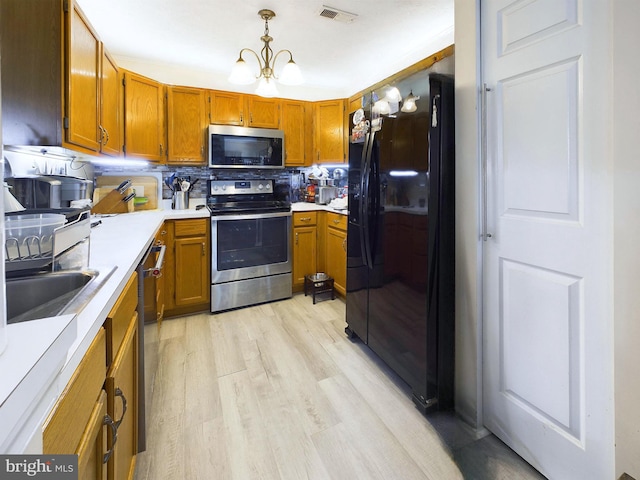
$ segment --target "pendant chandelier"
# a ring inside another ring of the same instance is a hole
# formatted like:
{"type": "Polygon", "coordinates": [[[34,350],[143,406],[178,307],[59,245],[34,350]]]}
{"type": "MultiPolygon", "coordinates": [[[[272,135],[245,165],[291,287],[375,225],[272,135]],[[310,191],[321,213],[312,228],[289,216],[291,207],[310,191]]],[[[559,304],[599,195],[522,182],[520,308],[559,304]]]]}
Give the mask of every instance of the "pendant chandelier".
{"type": "Polygon", "coordinates": [[[273,97],[279,95],[275,82],[275,80],[285,85],[300,85],[303,81],[302,75],[298,66],[293,60],[292,53],[288,50],[280,50],[274,55],[273,51],[270,46],[270,42],[274,40],[269,34],[269,30],[268,21],[276,16],[272,10],[264,9],[257,13],[265,22],[265,26],[264,35],[260,38],[264,44],[259,56],[254,50],[247,48],[242,49],[229,77],[229,81],[234,84],[247,85],[259,81],[255,94],[265,97],[273,97]],[[251,52],[256,58],[258,62],[260,71],[257,76],[246,63],[242,56],[244,52],[251,52]],[[288,53],[290,58],[283,68],[281,74],[277,77],[274,72],[275,62],[278,56],[283,53],[288,53]]]}

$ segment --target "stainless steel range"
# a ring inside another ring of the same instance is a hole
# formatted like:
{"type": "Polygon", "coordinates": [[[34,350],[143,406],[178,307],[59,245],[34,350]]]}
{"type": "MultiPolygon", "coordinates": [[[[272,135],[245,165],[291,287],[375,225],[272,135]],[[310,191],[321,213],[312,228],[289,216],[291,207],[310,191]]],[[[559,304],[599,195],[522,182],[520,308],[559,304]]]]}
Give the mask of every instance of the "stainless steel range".
{"type": "Polygon", "coordinates": [[[291,297],[292,293],[291,264],[291,207],[288,201],[276,199],[274,180],[209,180],[207,205],[211,213],[212,262],[211,271],[211,311],[216,312],[291,297]]]}

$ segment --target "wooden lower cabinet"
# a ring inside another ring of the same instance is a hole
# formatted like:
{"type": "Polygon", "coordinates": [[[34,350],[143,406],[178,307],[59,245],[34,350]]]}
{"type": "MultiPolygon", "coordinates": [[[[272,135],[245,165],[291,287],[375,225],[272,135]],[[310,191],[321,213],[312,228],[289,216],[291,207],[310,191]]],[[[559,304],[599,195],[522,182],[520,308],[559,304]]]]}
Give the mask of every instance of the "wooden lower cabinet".
{"type": "Polygon", "coordinates": [[[108,464],[108,480],[122,480],[133,479],[135,471],[135,462],[137,450],[137,406],[138,370],[138,319],[137,312],[134,312],[119,350],[108,372],[105,383],[105,387],[107,394],[107,410],[111,418],[115,421],[117,428],[117,440],[114,445],[113,435],[109,435],[108,442],[108,447],[113,450],[112,458],[108,464]]]}
{"type": "Polygon", "coordinates": [[[164,293],[165,317],[174,316],[206,310],[210,307],[210,294],[211,290],[210,277],[210,260],[211,256],[210,235],[210,218],[200,218],[198,219],[172,220],[165,222],[166,240],[167,250],[165,256],[164,277],[164,293]]]}
{"type": "Polygon", "coordinates": [[[294,291],[302,291],[304,287],[304,276],[320,272],[326,273],[334,279],[334,286],[336,293],[346,296],[346,245],[348,216],[324,211],[313,211],[309,212],[293,212],[293,253],[292,282],[294,291]]]}
{"type": "Polygon", "coordinates": [[[311,274],[316,273],[317,265],[317,212],[297,212],[293,214],[293,239],[292,243],[293,247],[292,288],[295,291],[301,291],[304,287],[304,276],[311,274]]]}
{"type": "Polygon", "coordinates": [[[98,400],[95,405],[88,424],[77,451],[78,457],[78,480],[107,480],[107,463],[104,461],[107,450],[107,432],[105,426],[111,429],[115,427],[114,421],[107,413],[107,405],[106,392],[102,389],[98,400]]]}
{"type": "Polygon", "coordinates": [[[68,454],[77,453],[81,441],[87,429],[91,428],[91,418],[95,405],[101,394],[106,372],[106,335],[104,327],[100,329],[71,378],[46,421],[44,426],[43,437],[43,454],[68,454]]]}
{"type": "Polygon", "coordinates": [[[137,451],[138,373],[138,347],[137,276],[134,272],[84,356],[48,417],[43,427],[43,454],[78,454],[79,480],[127,480],[133,478],[137,451]]]}
{"type": "Polygon", "coordinates": [[[326,244],[325,253],[326,257],[325,264],[325,269],[327,274],[334,278],[334,287],[336,292],[344,296],[346,295],[346,271],[347,249],[347,230],[348,216],[331,212],[326,212],[325,240],[326,244]]]}

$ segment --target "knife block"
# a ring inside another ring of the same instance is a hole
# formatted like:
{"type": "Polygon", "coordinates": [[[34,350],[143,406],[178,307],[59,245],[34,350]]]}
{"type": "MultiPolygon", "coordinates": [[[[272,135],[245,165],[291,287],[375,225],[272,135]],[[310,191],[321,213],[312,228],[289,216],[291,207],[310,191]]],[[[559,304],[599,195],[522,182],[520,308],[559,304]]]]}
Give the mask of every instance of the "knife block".
{"type": "Polygon", "coordinates": [[[119,193],[118,190],[110,189],[104,195],[100,188],[96,188],[94,192],[94,205],[91,210],[95,214],[112,214],[133,212],[134,208],[133,198],[126,203],[123,199],[134,192],[132,188],[127,189],[124,194],[119,193]]]}

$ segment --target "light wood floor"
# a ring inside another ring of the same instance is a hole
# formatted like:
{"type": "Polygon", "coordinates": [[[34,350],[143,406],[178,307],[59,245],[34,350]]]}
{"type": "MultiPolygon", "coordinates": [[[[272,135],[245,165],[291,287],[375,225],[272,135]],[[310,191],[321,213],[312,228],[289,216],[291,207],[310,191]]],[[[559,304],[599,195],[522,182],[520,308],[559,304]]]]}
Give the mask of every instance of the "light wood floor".
{"type": "Polygon", "coordinates": [[[158,367],[152,393],[147,400],[147,451],[138,455],[136,480],[248,479],[360,479],[373,480],[540,479],[539,474],[492,436],[478,440],[450,413],[423,416],[413,405],[407,387],[359,341],[353,342],[344,335],[344,303],[338,299],[312,304],[311,298],[300,294],[288,300],[212,315],[204,314],[163,321],[159,344],[158,367]]]}

